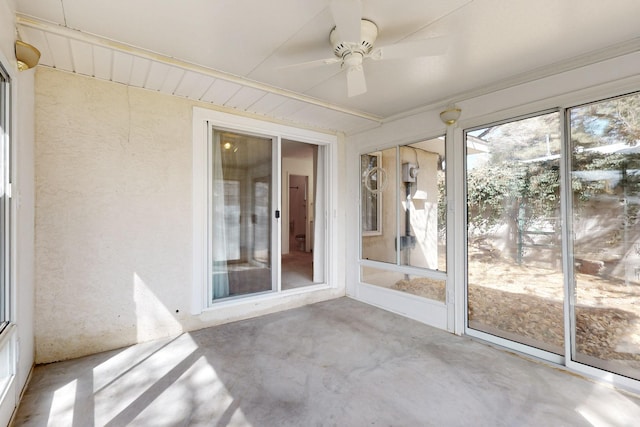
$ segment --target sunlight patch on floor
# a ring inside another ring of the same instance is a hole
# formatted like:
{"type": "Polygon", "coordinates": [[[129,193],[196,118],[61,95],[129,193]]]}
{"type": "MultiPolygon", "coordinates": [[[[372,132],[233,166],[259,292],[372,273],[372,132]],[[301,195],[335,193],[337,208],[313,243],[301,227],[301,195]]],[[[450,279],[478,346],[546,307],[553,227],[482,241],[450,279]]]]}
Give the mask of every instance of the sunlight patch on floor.
{"type": "Polygon", "coordinates": [[[76,398],[77,380],[74,380],[58,389],[54,392],[49,415],[49,420],[56,420],[57,425],[73,425],[74,409],[76,398]]]}
{"type": "Polygon", "coordinates": [[[640,407],[632,401],[620,393],[616,394],[605,392],[605,390],[594,388],[593,393],[575,410],[587,421],[595,427],[601,427],[617,425],[620,426],[627,426],[636,425],[640,419],[640,407]]]}

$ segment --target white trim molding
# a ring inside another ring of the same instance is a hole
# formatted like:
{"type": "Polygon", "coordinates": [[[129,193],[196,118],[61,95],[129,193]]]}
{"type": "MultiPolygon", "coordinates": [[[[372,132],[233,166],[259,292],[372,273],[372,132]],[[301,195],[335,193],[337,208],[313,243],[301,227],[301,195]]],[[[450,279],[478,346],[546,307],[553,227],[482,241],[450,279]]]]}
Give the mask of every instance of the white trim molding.
{"type": "Polygon", "coordinates": [[[254,305],[256,301],[291,298],[301,294],[315,292],[327,292],[327,298],[344,295],[335,291],[342,286],[337,283],[339,279],[335,271],[337,263],[338,228],[336,211],[338,200],[337,192],[338,184],[337,173],[333,173],[337,165],[338,138],[336,135],[280,124],[198,107],[193,108],[193,185],[192,189],[193,251],[191,314],[199,315],[206,311],[223,309],[229,307],[254,305]],[[316,285],[303,288],[294,292],[282,291],[260,295],[249,296],[219,303],[212,307],[208,302],[208,271],[207,267],[208,251],[208,223],[207,219],[208,203],[208,189],[207,185],[208,169],[208,130],[210,126],[246,133],[270,136],[278,140],[284,139],[326,146],[328,166],[327,189],[327,224],[326,273],[324,285],[316,285]]]}

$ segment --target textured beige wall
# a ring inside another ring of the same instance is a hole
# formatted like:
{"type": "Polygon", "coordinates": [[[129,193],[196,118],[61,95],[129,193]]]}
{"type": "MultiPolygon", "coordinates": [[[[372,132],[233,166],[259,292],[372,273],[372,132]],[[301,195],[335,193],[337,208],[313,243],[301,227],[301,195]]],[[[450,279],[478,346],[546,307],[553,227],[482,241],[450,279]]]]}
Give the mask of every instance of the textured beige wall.
{"type": "Polygon", "coordinates": [[[344,288],[321,294],[293,297],[261,304],[255,303],[251,312],[242,307],[206,312],[199,316],[190,316],[192,252],[192,109],[197,102],[48,69],[40,68],[36,77],[36,362],[41,363],[70,358],[115,348],[138,342],[329,298],[344,295],[344,288]]]}
{"type": "Polygon", "coordinates": [[[183,100],[42,68],[38,70],[36,78],[36,351],[38,362],[57,360],[112,348],[154,337],[149,328],[161,328],[168,334],[180,332],[180,326],[176,319],[188,311],[190,278],[191,226],[191,104],[183,100]],[[163,304],[162,310],[153,306],[156,300],[163,304]]]}

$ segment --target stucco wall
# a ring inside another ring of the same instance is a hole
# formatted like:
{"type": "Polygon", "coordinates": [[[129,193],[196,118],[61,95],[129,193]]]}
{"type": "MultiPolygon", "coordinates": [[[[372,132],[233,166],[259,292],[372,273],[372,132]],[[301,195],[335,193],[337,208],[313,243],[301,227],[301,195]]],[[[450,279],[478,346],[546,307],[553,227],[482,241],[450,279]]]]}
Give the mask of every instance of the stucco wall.
{"type": "Polygon", "coordinates": [[[343,295],[344,288],[253,304],[251,309],[238,306],[194,316],[190,314],[192,250],[192,110],[194,105],[207,106],[189,100],[52,70],[41,67],[36,76],[36,284],[36,361],[40,363],[71,358],[237,319],[343,295]]]}

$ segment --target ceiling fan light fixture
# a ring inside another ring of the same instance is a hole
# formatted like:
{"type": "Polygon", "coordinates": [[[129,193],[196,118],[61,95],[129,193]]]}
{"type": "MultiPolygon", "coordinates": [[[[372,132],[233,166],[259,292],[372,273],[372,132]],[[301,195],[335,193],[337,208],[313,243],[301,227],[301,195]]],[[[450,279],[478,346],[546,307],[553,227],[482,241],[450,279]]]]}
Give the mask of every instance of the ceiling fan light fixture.
{"type": "Polygon", "coordinates": [[[280,68],[307,68],[322,65],[327,65],[339,63],[346,75],[347,85],[347,97],[353,97],[368,92],[363,67],[366,60],[409,59],[426,56],[433,56],[442,54],[447,50],[448,42],[444,37],[430,38],[423,40],[402,41],[385,46],[376,47],[375,43],[379,34],[379,27],[372,21],[362,18],[362,6],[363,0],[329,0],[331,14],[335,25],[329,35],[329,41],[335,57],[304,62],[280,68]]]}
{"type": "Polygon", "coordinates": [[[363,19],[360,22],[360,40],[341,40],[336,27],[330,32],[330,43],[334,50],[334,54],[339,58],[342,58],[346,55],[353,52],[361,52],[364,56],[371,51],[378,34],[378,27],[374,22],[363,19]]]}
{"type": "Polygon", "coordinates": [[[454,105],[450,105],[445,110],[440,113],[440,117],[443,123],[449,126],[455,124],[461,115],[461,109],[454,105]]]}
{"type": "Polygon", "coordinates": [[[347,53],[343,59],[342,66],[345,68],[349,69],[353,67],[361,66],[363,61],[364,55],[360,52],[355,51],[357,52],[353,52],[347,53]]]}

